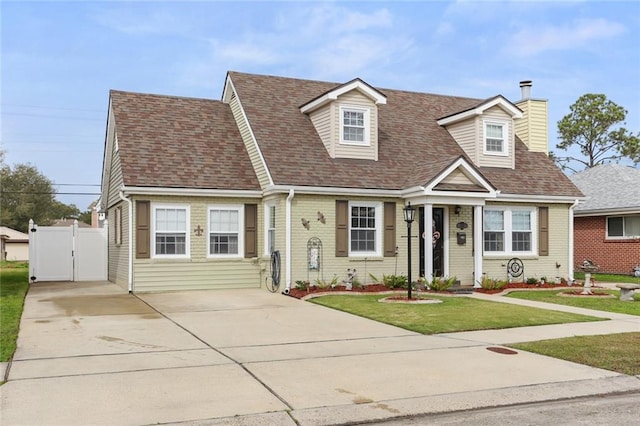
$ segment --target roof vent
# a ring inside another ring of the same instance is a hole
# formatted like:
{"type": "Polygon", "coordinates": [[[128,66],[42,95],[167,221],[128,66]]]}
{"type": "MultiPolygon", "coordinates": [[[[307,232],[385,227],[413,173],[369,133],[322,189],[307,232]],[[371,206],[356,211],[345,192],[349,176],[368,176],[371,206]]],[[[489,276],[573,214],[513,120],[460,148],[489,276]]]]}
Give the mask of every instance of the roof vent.
{"type": "Polygon", "coordinates": [[[530,80],[525,80],[520,82],[521,94],[521,98],[522,100],[526,100],[531,98],[531,93],[532,81],[530,80]]]}

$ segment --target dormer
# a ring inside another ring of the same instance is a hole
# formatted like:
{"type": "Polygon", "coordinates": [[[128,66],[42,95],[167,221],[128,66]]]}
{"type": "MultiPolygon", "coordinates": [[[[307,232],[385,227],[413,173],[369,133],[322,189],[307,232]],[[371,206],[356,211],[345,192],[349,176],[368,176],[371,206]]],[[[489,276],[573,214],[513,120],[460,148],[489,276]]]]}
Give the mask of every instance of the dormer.
{"type": "Polygon", "coordinates": [[[331,158],[352,158],[378,161],[378,105],[386,105],[386,96],[376,89],[359,79],[355,79],[323,94],[305,104],[300,107],[301,112],[308,115],[331,158]]]}
{"type": "Polygon", "coordinates": [[[515,168],[515,130],[514,121],[523,117],[522,111],[502,96],[498,95],[480,103],[474,107],[439,119],[437,123],[446,128],[456,141],[460,145],[476,166],[485,167],[515,168]]]}

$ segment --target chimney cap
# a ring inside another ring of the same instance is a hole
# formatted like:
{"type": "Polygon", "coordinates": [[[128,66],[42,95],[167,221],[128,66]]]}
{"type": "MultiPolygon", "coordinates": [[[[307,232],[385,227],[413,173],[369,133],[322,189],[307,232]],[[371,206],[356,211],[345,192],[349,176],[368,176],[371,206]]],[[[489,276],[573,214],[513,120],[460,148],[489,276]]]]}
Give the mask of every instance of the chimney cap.
{"type": "Polygon", "coordinates": [[[520,87],[531,86],[532,86],[532,80],[522,80],[524,81],[520,81],[520,87]]]}

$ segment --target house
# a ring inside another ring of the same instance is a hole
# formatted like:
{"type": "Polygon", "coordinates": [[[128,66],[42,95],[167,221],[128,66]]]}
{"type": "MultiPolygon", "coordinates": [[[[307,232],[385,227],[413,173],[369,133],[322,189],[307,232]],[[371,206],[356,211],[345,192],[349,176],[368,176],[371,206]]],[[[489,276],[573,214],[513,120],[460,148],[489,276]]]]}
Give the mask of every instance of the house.
{"type": "Polygon", "coordinates": [[[411,276],[456,276],[463,285],[478,285],[482,277],[507,279],[507,261],[518,257],[524,264],[524,276],[573,277],[573,207],[583,195],[548,157],[547,101],[531,98],[531,81],[521,82],[522,99],[514,103],[500,95],[478,99],[376,88],[358,78],[343,84],[231,72],[227,74],[221,101],[110,91],[101,198],[109,223],[109,280],[133,291],[261,287],[271,276],[270,254],[278,251],[281,281],[287,289],[299,280],[344,280],[355,268],[359,282],[408,272],[406,227],[402,209],[409,203],[417,209],[413,227],[411,276]]]}
{"type": "Polygon", "coordinates": [[[0,252],[1,260],[16,261],[29,261],[29,238],[28,234],[6,227],[0,225],[0,252]]]}
{"type": "Polygon", "coordinates": [[[601,272],[624,274],[634,274],[634,268],[640,266],[640,169],[616,164],[607,164],[590,168],[570,176],[571,181],[589,198],[575,208],[574,219],[574,258],[577,265],[588,259],[597,264],[601,272]]]}

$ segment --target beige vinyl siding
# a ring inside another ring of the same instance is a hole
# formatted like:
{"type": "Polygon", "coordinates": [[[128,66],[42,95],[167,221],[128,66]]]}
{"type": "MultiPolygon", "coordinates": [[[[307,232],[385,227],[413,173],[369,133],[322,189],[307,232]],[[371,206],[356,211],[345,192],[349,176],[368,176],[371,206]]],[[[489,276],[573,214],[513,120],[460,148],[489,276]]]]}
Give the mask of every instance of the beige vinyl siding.
{"type": "MultiPolygon", "coordinates": [[[[173,203],[189,206],[190,214],[190,237],[189,258],[168,259],[164,258],[134,259],[134,292],[176,290],[239,288],[259,288],[265,276],[260,268],[268,269],[268,258],[211,258],[207,256],[209,233],[208,216],[208,207],[218,205],[235,205],[258,204],[258,247],[261,254],[264,246],[264,214],[262,200],[256,199],[205,197],[139,197],[135,199],[150,200],[152,205],[173,203]],[[199,237],[194,230],[199,226],[203,231],[199,237]]],[[[245,230],[240,230],[242,236],[245,230]]]]}
{"type": "Polygon", "coordinates": [[[472,217],[473,213],[473,206],[461,206],[461,211],[459,215],[455,215],[453,206],[449,206],[449,210],[448,221],[449,225],[448,230],[449,252],[449,276],[455,276],[460,281],[461,285],[473,285],[474,281],[473,235],[472,217]],[[462,232],[466,233],[466,245],[457,245],[457,232],[462,232]],[[469,226],[463,230],[456,228],[456,224],[460,222],[464,222],[469,226]]]}
{"type": "Polygon", "coordinates": [[[312,112],[309,116],[310,119],[327,150],[331,158],[335,158],[335,141],[332,137],[332,117],[333,105],[329,104],[317,110],[312,112]]]}
{"type": "Polygon", "coordinates": [[[234,94],[231,99],[230,104],[234,118],[239,130],[250,158],[252,165],[260,184],[263,189],[270,185],[268,173],[259,153],[257,145],[251,133],[249,124],[245,118],[240,104],[238,98],[234,94]]]}
{"type": "Polygon", "coordinates": [[[108,209],[108,249],[109,253],[108,260],[108,280],[115,283],[124,289],[128,291],[128,276],[129,258],[128,254],[129,242],[129,204],[120,200],[120,203],[114,205],[108,209]],[[122,210],[122,244],[115,244],[115,235],[116,229],[115,218],[116,216],[115,211],[120,206],[122,210]]]}
{"type": "Polygon", "coordinates": [[[514,130],[513,121],[507,113],[499,107],[496,106],[485,111],[483,115],[475,119],[478,137],[478,156],[479,160],[477,164],[482,167],[490,167],[515,168],[514,143],[514,130]],[[508,156],[494,155],[490,155],[484,154],[484,122],[487,121],[507,122],[508,133],[506,136],[508,147],[508,156]]]}
{"type": "Polygon", "coordinates": [[[372,100],[357,90],[353,90],[342,95],[332,106],[335,123],[333,136],[335,143],[335,158],[352,158],[374,160],[378,160],[378,146],[377,107],[372,100]],[[342,119],[340,116],[340,107],[351,107],[365,109],[369,110],[369,121],[370,125],[369,130],[369,146],[348,145],[340,143],[340,132],[342,124],[342,119]]]}
{"type": "Polygon", "coordinates": [[[452,124],[446,127],[453,138],[475,164],[478,165],[479,161],[479,152],[482,152],[482,147],[478,144],[478,140],[482,137],[479,133],[475,121],[471,119],[461,122],[452,124]]]}
{"type": "Polygon", "coordinates": [[[536,100],[530,99],[516,104],[523,112],[523,118],[515,121],[515,134],[526,144],[530,151],[548,153],[548,104],[546,100],[536,100]]]}
{"type": "MultiPolygon", "coordinates": [[[[569,204],[550,204],[546,205],[549,209],[549,256],[524,256],[518,257],[523,261],[525,278],[530,277],[554,279],[556,277],[567,278],[569,241],[569,204]],[[556,267],[556,263],[560,265],[560,269],[556,267]]],[[[498,258],[485,256],[483,260],[483,270],[489,278],[507,279],[506,264],[512,256],[507,256],[498,258]]],[[[517,207],[539,207],[539,204],[524,203],[520,204],[488,203],[488,207],[499,205],[517,207]]],[[[536,222],[535,233],[537,235],[538,224],[536,222]]],[[[518,277],[517,281],[522,280],[518,277]]]]}
{"type": "MultiPolygon", "coordinates": [[[[361,258],[335,256],[336,196],[304,195],[296,195],[292,201],[292,286],[295,287],[295,280],[310,280],[313,284],[318,278],[328,283],[335,276],[341,281],[347,278],[347,269],[357,269],[357,279],[362,283],[371,283],[372,279],[368,274],[373,274],[381,281],[383,274],[407,274],[406,239],[406,224],[403,219],[402,209],[404,204],[402,200],[389,198],[351,197],[340,197],[340,200],[376,202],[396,202],[396,245],[400,248],[396,266],[396,257],[383,257],[382,251],[379,257],[361,258]],[[312,237],[318,237],[322,242],[322,248],[321,267],[320,271],[308,271],[307,244],[312,237]],[[301,222],[303,218],[310,221],[310,230],[305,229],[301,222]],[[326,224],[318,220],[318,211],[324,215],[326,224]]],[[[412,242],[413,277],[417,278],[419,262],[418,239],[413,237],[412,242]]],[[[413,225],[413,236],[417,235],[417,224],[413,225]]],[[[384,209],[381,205],[380,214],[384,215],[384,209]]],[[[380,239],[384,234],[382,226],[380,239]]],[[[382,225],[384,217],[379,217],[382,225]]]]}
{"type": "Polygon", "coordinates": [[[107,206],[112,206],[117,203],[121,201],[119,196],[119,192],[123,186],[123,177],[121,165],[119,152],[114,152],[111,158],[111,163],[109,180],[108,185],[108,195],[107,206]]]}
{"type": "Polygon", "coordinates": [[[442,183],[455,184],[463,184],[467,185],[474,184],[460,169],[456,169],[444,179],[443,179],[442,183]]]}

